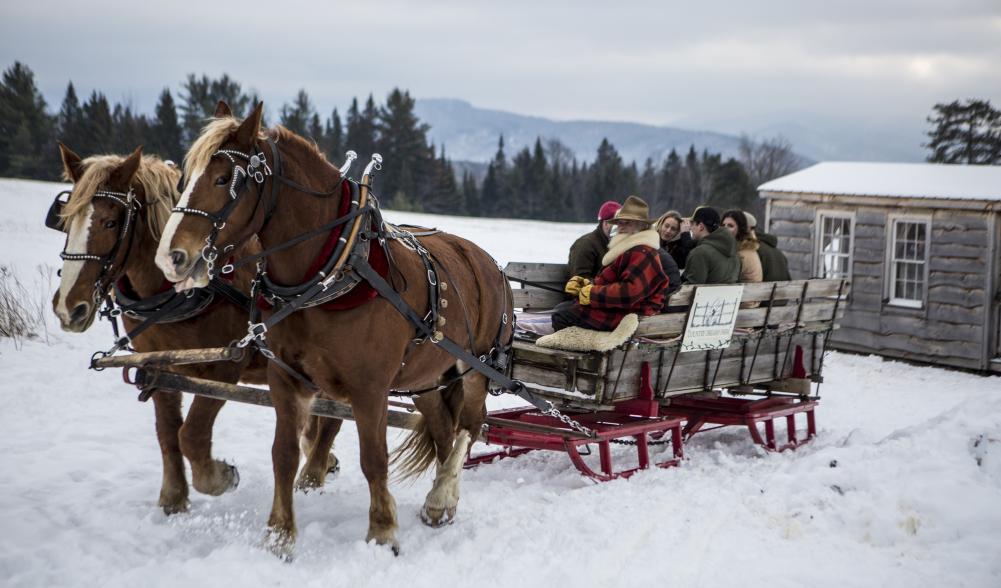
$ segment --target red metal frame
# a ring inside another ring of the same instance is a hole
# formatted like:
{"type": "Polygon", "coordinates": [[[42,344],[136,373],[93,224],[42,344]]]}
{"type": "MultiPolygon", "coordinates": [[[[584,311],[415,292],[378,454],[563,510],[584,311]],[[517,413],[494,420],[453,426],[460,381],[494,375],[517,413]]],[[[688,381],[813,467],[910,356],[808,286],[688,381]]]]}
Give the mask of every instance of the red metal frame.
{"type": "Polygon", "coordinates": [[[574,465],[581,473],[598,481],[626,478],[640,470],[654,466],[663,468],[677,466],[683,457],[682,428],[683,417],[658,415],[659,406],[653,395],[649,365],[644,363],[641,372],[639,398],[616,404],[614,411],[586,412],[563,412],[593,433],[590,437],[582,437],[556,417],[543,414],[531,407],[490,412],[492,422],[485,434],[487,443],[501,445],[501,450],[469,457],[464,465],[468,468],[508,457],[514,457],[535,450],[565,451],[574,465]],[[611,444],[617,440],[634,440],[637,453],[637,467],[615,471],[612,461],[611,444]],[[674,458],[658,462],[651,462],[649,454],[649,437],[661,438],[669,433],[674,458]],[[596,444],[599,451],[600,472],[596,472],[584,460],[579,447],[596,444]],[[516,428],[518,423],[548,427],[553,431],[527,430],[516,428]],[[511,421],[511,428],[498,424],[498,420],[511,421]]]}
{"type": "Polygon", "coordinates": [[[815,409],[818,403],[814,400],[802,400],[790,397],[773,397],[755,400],[732,398],[689,398],[679,397],[672,400],[671,404],[660,411],[662,415],[683,418],[687,421],[684,430],[685,441],[697,433],[707,424],[730,425],[746,425],[754,442],[769,451],[778,452],[796,448],[812,440],[816,435],[815,409]],[[779,446],[776,440],[774,420],[785,417],[787,429],[787,442],[779,446]],[[806,416],[807,434],[805,439],[799,439],[797,435],[795,416],[803,412],[806,416]],[[758,423],[764,423],[765,439],[762,438],[758,423]]]}

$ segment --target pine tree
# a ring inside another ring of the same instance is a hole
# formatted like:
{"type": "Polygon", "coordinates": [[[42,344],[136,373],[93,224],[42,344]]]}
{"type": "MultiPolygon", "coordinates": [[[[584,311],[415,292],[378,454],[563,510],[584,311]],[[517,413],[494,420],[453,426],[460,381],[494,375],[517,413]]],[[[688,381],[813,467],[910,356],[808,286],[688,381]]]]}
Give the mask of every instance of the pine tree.
{"type": "Polygon", "coordinates": [[[652,157],[645,160],[643,171],[639,178],[638,185],[638,193],[640,197],[647,201],[650,206],[651,212],[665,210],[664,206],[658,199],[657,176],[652,157]]]}
{"type": "Polygon", "coordinates": [[[704,196],[702,189],[701,174],[701,168],[698,156],[693,145],[691,145],[685,159],[684,172],[682,175],[681,187],[685,198],[694,203],[703,204],[704,196]]]}
{"type": "Polygon", "coordinates": [[[425,200],[429,204],[423,208],[426,212],[455,215],[463,215],[468,214],[462,192],[456,182],[455,171],[450,161],[446,158],[444,146],[442,146],[439,157],[433,161],[434,181],[431,191],[431,196],[425,200]]]}
{"type": "Polygon", "coordinates": [[[935,126],[927,134],[931,140],[925,145],[931,152],[927,158],[928,162],[1001,165],[1001,110],[994,109],[988,100],[966,100],[964,104],[957,100],[947,104],[936,104],[933,108],[936,116],[928,116],[927,121],[935,126]]]}
{"type": "Polygon", "coordinates": [[[334,108],[330,117],[326,121],[324,133],[326,140],[327,153],[328,159],[336,165],[341,165],[344,160],[347,149],[344,142],[344,135],[342,123],[340,116],[336,108],[334,108]]]}
{"type": "Polygon", "coordinates": [[[0,173],[10,176],[43,179],[55,178],[61,168],[58,164],[58,151],[54,142],[55,119],[47,114],[45,101],[35,84],[33,71],[19,62],[15,62],[13,66],[4,71],[0,85],[0,173]]]}
{"type": "MultiPolygon", "coordinates": [[[[369,115],[368,108],[363,112],[359,111],[357,98],[354,98],[348,111],[346,121],[346,139],[344,147],[347,150],[355,150],[363,166],[366,165],[372,154],[376,152],[376,135],[375,114],[369,115]]],[[[369,102],[373,101],[370,95],[369,102]]]]}
{"type": "Polygon", "coordinates": [[[133,113],[131,107],[127,105],[116,104],[112,116],[112,151],[116,153],[127,153],[132,151],[137,147],[145,144],[149,137],[149,123],[144,115],[137,115],[133,113]]]}
{"type": "Polygon", "coordinates": [[[498,149],[493,159],[488,166],[481,191],[480,206],[482,216],[501,216],[509,196],[508,181],[509,170],[504,151],[504,140],[502,134],[498,142],[498,149]]]}
{"type": "Polygon", "coordinates": [[[434,210],[433,201],[438,197],[431,192],[436,182],[434,168],[435,156],[433,148],[429,148],[426,136],[429,126],[419,122],[414,112],[415,100],[407,93],[394,88],[387,98],[385,106],[379,109],[376,122],[378,141],[375,149],[383,156],[383,170],[379,177],[379,193],[392,194],[401,192],[409,198],[421,204],[424,210],[434,210]],[[405,168],[409,174],[402,173],[405,168]]]}
{"type": "Polygon", "coordinates": [[[112,153],[116,151],[114,131],[114,122],[109,104],[105,96],[95,90],[83,107],[85,136],[87,140],[86,146],[81,148],[85,153],[97,154],[112,153]]]}
{"type": "Polygon", "coordinates": [[[176,107],[169,89],[165,88],[161,94],[155,109],[155,118],[151,126],[151,139],[148,152],[159,154],[162,158],[172,160],[179,165],[183,156],[182,129],[178,121],[176,107]]]}
{"type": "Polygon", "coordinates": [[[219,100],[226,101],[235,116],[240,117],[245,116],[258,101],[256,96],[249,96],[243,92],[240,84],[224,73],[220,79],[211,79],[204,74],[199,78],[189,73],[183,87],[181,109],[185,142],[191,142],[199,135],[203,126],[214,113],[219,100]]]}
{"type": "Polygon", "coordinates": [[[284,104],[281,108],[279,118],[280,124],[292,132],[304,137],[311,138],[316,142],[323,137],[310,136],[310,127],[315,111],[307,94],[304,89],[300,89],[297,94],[292,104],[284,104]]]}
{"type": "Polygon", "coordinates": [[[597,212],[603,202],[607,200],[616,200],[621,202],[629,193],[624,191],[627,187],[624,182],[626,174],[622,160],[615,148],[605,137],[598,148],[595,161],[588,171],[583,202],[583,211],[587,211],[587,217],[596,218],[597,212]]]}
{"type": "Polygon", "coordinates": [[[743,210],[749,210],[756,215],[760,211],[756,210],[757,199],[757,192],[744,168],[739,162],[732,158],[723,163],[718,163],[720,156],[715,154],[716,164],[712,174],[711,194],[707,199],[707,203],[724,210],[736,208],[743,210]]]}
{"type": "Polygon", "coordinates": [[[57,121],[57,138],[72,149],[78,149],[87,142],[83,134],[84,130],[83,112],[78,99],[73,83],[69,82],[57,121]]]}
{"type": "MultiPolygon", "coordinates": [[[[680,195],[680,189],[679,185],[682,171],[681,159],[676,150],[672,148],[665,160],[659,173],[657,196],[656,200],[660,206],[668,210],[688,211],[687,202],[682,202],[680,195]]],[[[681,212],[686,215],[689,212],[681,212]]]]}
{"type": "Polygon", "coordinates": [[[463,200],[466,205],[467,214],[471,216],[482,216],[480,201],[480,195],[474,176],[467,170],[463,172],[461,192],[463,200]]]}

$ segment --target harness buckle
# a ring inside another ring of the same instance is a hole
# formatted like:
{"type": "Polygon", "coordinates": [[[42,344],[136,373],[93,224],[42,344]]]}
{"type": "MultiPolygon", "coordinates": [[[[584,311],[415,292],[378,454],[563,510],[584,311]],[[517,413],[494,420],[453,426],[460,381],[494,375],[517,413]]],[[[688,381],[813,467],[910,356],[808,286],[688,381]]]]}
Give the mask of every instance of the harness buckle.
{"type": "Polygon", "coordinates": [[[119,307],[115,307],[117,308],[113,308],[108,312],[108,316],[112,318],[116,318],[122,315],[123,313],[122,309],[119,307]]]}
{"type": "Polygon", "coordinates": [[[432,269],[428,269],[427,271],[428,281],[430,285],[434,286],[438,285],[436,275],[432,269]]]}
{"type": "Polygon", "coordinates": [[[268,329],[267,325],[263,322],[259,323],[249,323],[247,335],[242,339],[236,343],[236,347],[240,348],[244,348],[255,340],[264,340],[266,337],[266,333],[268,329]]]}

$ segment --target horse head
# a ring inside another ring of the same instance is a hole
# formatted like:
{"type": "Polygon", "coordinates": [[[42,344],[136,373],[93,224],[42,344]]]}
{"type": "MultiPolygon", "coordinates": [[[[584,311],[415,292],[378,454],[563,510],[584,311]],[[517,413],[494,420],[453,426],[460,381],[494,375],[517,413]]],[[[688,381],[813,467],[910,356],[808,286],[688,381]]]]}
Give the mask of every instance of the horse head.
{"type": "Polygon", "coordinates": [[[156,233],[166,217],[160,205],[158,213],[139,214],[149,201],[157,202],[165,197],[172,202],[176,199],[177,170],[154,157],[143,157],[141,146],[127,157],[112,155],[97,156],[84,159],[60,143],[65,178],[73,183],[73,189],[65,202],[57,196],[46,223],[67,233],[66,245],[60,256],[63,260],[60,285],[53,298],[53,307],[64,331],[83,332],[92,324],[100,303],[110,287],[126,270],[133,250],[139,246],[139,225],[146,223],[156,233]],[[167,194],[149,194],[154,189],[167,194]]]}
{"type": "Polygon", "coordinates": [[[260,148],[265,137],[261,134],[263,103],[259,103],[248,117],[241,121],[235,118],[227,105],[220,101],[213,119],[204,129],[185,157],[186,187],[166,226],[156,254],[156,263],[168,280],[179,283],[182,288],[204,287],[214,275],[217,257],[221,264],[227,255],[253,236],[263,225],[265,216],[262,201],[265,181],[270,174],[271,155],[260,148]]]}

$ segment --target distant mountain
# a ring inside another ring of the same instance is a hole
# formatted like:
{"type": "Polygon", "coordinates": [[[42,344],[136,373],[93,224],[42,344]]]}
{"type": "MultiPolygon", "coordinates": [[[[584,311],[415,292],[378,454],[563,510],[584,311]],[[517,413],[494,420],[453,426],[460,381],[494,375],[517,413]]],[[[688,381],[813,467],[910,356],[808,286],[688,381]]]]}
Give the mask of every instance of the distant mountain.
{"type": "Polygon", "coordinates": [[[556,138],[569,147],[580,161],[592,161],[602,138],[608,138],[626,162],[636,161],[640,165],[650,156],[658,165],[672,148],[683,155],[693,143],[699,152],[704,149],[728,156],[736,156],[741,131],[756,139],[770,139],[780,135],[790,141],[795,152],[808,162],[828,160],[871,161],[922,161],[924,154],[921,144],[926,139],[921,128],[906,121],[850,120],[806,112],[777,112],[767,116],[690,119],[682,124],[688,128],[669,127],[632,123],[592,121],[559,121],[501,111],[478,108],[463,100],[432,98],[417,100],[415,110],[421,120],[431,125],[430,138],[438,145],[444,144],[449,159],[476,162],[488,162],[496,152],[498,135],[504,134],[506,152],[509,156],[526,146],[531,147],[538,136],[547,139],[556,138]]]}
{"type": "Polygon", "coordinates": [[[506,154],[510,157],[525,146],[532,148],[538,136],[544,140],[556,138],[571,149],[580,162],[594,160],[597,149],[603,138],[607,138],[627,163],[635,160],[640,165],[650,156],[659,164],[673,147],[682,155],[694,144],[698,152],[704,149],[730,156],[736,156],[739,142],[739,137],[719,133],[631,123],[590,121],[559,121],[501,111],[477,108],[465,101],[453,99],[417,99],[414,111],[420,119],[431,126],[430,139],[437,145],[444,145],[449,159],[476,162],[486,162],[492,159],[497,149],[498,137],[503,134],[506,154]]]}

